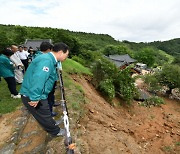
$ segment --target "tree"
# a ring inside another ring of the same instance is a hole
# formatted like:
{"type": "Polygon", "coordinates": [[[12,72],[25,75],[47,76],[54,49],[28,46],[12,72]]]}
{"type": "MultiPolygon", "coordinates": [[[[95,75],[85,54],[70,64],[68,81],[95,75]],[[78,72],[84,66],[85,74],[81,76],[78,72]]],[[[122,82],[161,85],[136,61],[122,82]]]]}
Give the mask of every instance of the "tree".
{"type": "Polygon", "coordinates": [[[99,84],[98,88],[105,97],[110,101],[112,101],[112,100],[115,96],[115,88],[113,82],[113,80],[111,79],[104,79],[106,80],[102,80],[99,84]]]}
{"type": "Polygon", "coordinates": [[[99,58],[95,63],[92,69],[93,75],[93,79],[96,87],[98,87],[100,82],[107,79],[113,79],[113,81],[115,77],[117,73],[117,71],[118,71],[116,66],[111,62],[108,60],[104,58],[99,58]]]}
{"type": "Polygon", "coordinates": [[[73,37],[67,34],[65,34],[67,33],[61,30],[57,30],[57,31],[56,35],[52,36],[54,37],[53,39],[54,43],[60,42],[64,42],[65,43],[69,46],[71,51],[70,53],[70,57],[72,57],[74,55],[78,55],[80,50],[80,43],[73,37]]]}
{"type": "Polygon", "coordinates": [[[128,102],[129,102],[133,99],[136,94],[136,89],[134,85],[134,80],[131,76],[130,69],[128,66],[126,69],[119,71],[116,66],[108,60],[103,58],[101,59],[99,59],[95,64],[93,68],[93,81],[96,87],[110,100],[112,100],[115,96],[115,94],[119,94],[122,98],[128,102]]]}
{"type": "Polygon", "coordinates": [[[24,42],[27,37],[27,31],[25,27],[19,26],[15,26],[14,30],[15,32],[15,36],[14,40],[16,44],[19,44],[24,43],[24,42]]]}
{"type": "Polygon", "coordinates": [[[180,55],[177,55],[174,60],[173,63],[174,64],[179,65],[180,67],[180,55]]]}
{"type": "Polygon", "coordinates": [[[180,66],[176,65],[165,65],[162,69],[162,70],[157,77],[158,77],[159,83],[164,86],[166,86],[170,89],[167,92],[167,94],[170,94],[172,91],[172,89],[177,88],[179,88],[180,90],[180,66]]]}
{"type": "Polygon", "coordinates": [[[143,49],[137,52],[136,51],[135,58],[136,59],[140,62],[147,64],[149,67],[153,66],[153,65],[155,61],[154,50],[151,48],[143,48],[143,49]]]}
{"type": "Polygon", "coordinates": [[[103,54],[107,56],[117,54],[121,55],[124,54],[129,54],[131,57],[133,55],[132,51],[129,51],[131,50],[127,47],[122,45],[109,45],[105,47],[103,51],[103,54]]]}
{"type": "Polygon", "coordinates": [[[131,67],[129,67],[125,68],[125,69],[118,72],[117,77],[116,76],[114,83],[115,81],[115,88],[116,92],[120,94],[124,100],[127,100],[125,101],[129,102],[135,97],[137,92],[134,84],[135,81],[134,78],[131,77],[130,68],[131,67]]]}
{"type": "Polygon", "coordinates": [[[5,48],[11,45],[11,41],[7,36],[5,32],[0,32],[0,52],[5,48]]]}

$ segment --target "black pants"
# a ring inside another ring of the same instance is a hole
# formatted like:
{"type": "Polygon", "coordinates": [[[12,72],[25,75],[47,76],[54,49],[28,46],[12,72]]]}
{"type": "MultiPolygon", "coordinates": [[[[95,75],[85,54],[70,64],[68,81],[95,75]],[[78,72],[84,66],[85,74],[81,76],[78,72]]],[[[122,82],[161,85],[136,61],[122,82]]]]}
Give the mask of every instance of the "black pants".
{"type": "Polygon", "coordinates": [[[26,60],[21,60],[25,68],[25,72],[27,70],[28,64],[28,59],[24,59],[26,60]]]}
{"type": "Polygon", "coordinates": [[[16,89],[16,82],[14,77],[8,77],[4,78],[8,85],[9,91],[12,93],[10,94],[17,95],[18,95],[18,91],[16,89]]]}
{"type": "Polygon", "coordinates": [[[51,113],[52,112],[54,103],[55,103],[55,96],[54,96],[56,84],[58,82],[55,81],[53,88],[49,94],[48,97],[48,102],[50,109],[51,113]]]}
{"type": "Polygon", "coordinates": [[[40,100],[38,104],[35,108],[29,105],[28,102],[30,102],[30,99],[27,97],[22,96],[21,98],[23,103],[27,108],[29,111],[39,123],[46,131],[52,135],[57,135],[59,133],[60,129],[59,127],[54,124],[56,123],[55,120],[52,118],[48,103],[47,99],[45,100],[40,100]]]}

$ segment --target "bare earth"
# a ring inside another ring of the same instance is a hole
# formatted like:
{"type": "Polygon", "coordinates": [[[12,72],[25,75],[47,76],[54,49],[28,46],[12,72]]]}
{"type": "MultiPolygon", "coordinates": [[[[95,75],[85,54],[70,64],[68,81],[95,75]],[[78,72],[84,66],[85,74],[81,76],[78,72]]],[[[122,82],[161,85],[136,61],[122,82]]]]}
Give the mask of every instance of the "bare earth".
{"type": "MultiPolygon", "coordinates": [[[[81,85],[89,102],[85,104],[85,113],[78,123],[76,129],[72,130],[71,131],[76,143],[77,149],[76,147],[75,153],[80,154],[135,154],[180,154],[180,102],[174,101],[176,100],[165,99],[166,104],[159,107],[151,107],[151,108],[140,106],[135,100],[131,106],[125,106],[122,100],[115,99],[113,102],[114,103],[114,107],[104,100],[86,78],[82,77],[73,76],[74,81],[81,85]]],[[[22,138],[19,142],[15,152],[16,154],[30,152],[34,148],[36,144],[43,144],[44,137],[46,133],[41,129],[35,121],[32,118],[28,120],[27,124],[22,133],[22,138]],[[30,144],[28,146],[24,144],[24,143],[30,144]]],[[[0,117],[0,149],[12,135],[15,127],[14,128],[13,120],[19,116],[21,111],[17,111],[13,113],[4,115],[0,117]]],[[[50,141],[48,145],[49,153],[57,153],[61,154],[63,150],[62,148],[63,142],[62,138],[57,138],[57,139],[50,141]]]]}
{"type": "MultiPolygon", "coordinates": [[[[180,153],[180,103],[169,99],[165,99],[166,104],[159,107],[153,107],[149,108],[140,106],[135,101],[131,107],[126,107],[122,106],[118,107],[113,107],[106,102],[86,79],[82,78],[76,78],[75,80],[81,85],[82,85],[86,95],[90,102],[86,104],[86,109],[90,112],[87,112],[86,116],[80,121],[82,136],[81,141],[84,145],[82,149],[82,153],[107,154],[118,154],[122,153],[124,154],[128,153],[134,154],[145,153],[152,154],[175,153],[180,153]]],[[[115,104],[123,102],[120,100],[114,100],[115,104]]]]}

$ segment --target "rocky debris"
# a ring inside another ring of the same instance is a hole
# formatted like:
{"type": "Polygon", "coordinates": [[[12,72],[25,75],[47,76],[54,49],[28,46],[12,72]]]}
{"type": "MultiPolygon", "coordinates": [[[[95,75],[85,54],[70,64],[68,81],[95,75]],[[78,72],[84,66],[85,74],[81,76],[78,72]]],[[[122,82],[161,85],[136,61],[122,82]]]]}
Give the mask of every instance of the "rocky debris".
{"type": "Polygon", "coordinates": [[[172,90],[172,95],[170,95],[170,98],[173,99],[180,100],[180,90],[177,88],[176,88],[172,90]]]}
{"type": "Polygon", "coordinates": [[[0,152],[0,154],[18,154],[27,152],[30,153],[37,153],[41,152],[45,150],[46,140],[46,132],[42,130],[42,129],[33,117],[27,112],[23,108],[21,113],[17,118],[13,119],[13,122],[11,122],[11,125],[13,125],[13,131],[11,135],[6,139],[5,144],[1,147],[0,152]]]}
{"type": "MultiPolygon", "coordinates": [[[[80,120],[73,125],[72,133],[72,137],[76,145],[75,153],[80,154],[101,153],[108,154],[112,153],[117,154],[121,153],[126,154],[154,154],[158,153],[163,154],[170,153],[175,154],[180,153],[179,143],[180,129],[180,123],[179,116],[180,110],[178,110],[177,102],[173,104],[172,100],[166,104],[164,104],[160,107],[145,108],[134,103],[130,106],[121,106],[111,107],[89,84],[89,82],[82,79],[77,78],[76,81],[81,83],[84,88],[85,94],[88,98],[88,102],[83,109],[87,109],[80,120]]],[[[7,142],[0,151],[0,154],[10,154],[39,153],[48,154],[65,153],[64,141],[62,137],[54,138],[48,138],[48,136],[36,122],[33,117],[22,118],[27,116],[24,115],[19,118],[15,118],[14,123],[17,126],[14,133],[9,137],[7,142]]],[[[118,100],[119,104],[122,100],[118,100]]]]}
{"type": "Polygon", "coordinates": [[[6,143],[5,144],[0,151],[0,154],[2,151],[2,154],[7,153],[7,154],[14,153],[15,149],[16,149],[16,145],[20,138],[20,136],[23,130],[25,125],[26,125],[28,118],[28,116],[26,116],[24,117],[22,113],[21,115],[14,120],[12,122],[13,127],[14,125],[13,130],[14,130],[10,137],[6,139],[6,143]]]}
{"type": "Polygon", "coordinates": [[[5,146],[0,150],[0,154],[13,154],[15,149],[15,143],[11,143],[5,146]]]}

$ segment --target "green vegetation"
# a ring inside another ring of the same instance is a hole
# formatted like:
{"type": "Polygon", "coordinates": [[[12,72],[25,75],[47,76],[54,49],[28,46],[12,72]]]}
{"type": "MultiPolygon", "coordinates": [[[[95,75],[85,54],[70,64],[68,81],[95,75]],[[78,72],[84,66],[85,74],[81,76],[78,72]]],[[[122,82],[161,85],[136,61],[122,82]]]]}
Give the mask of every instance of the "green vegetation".
{"type": "Polygon", "coordinates": [[[136,97],[138,92],[137,93],[137,89],[136,89],[134,84],[135,82],[134,78],[131,77],[131,74],[130,67],[128,67],[122,70],[117,73],[117,77],[115,79],[115,87],[116,91],[123,99],[129,103],[131,103],[132,99],[136,97]]]}
{"type": "Polygon", "coordinates": [[[133,99],[136,94],[136,90],[134,84],[134,80],[131,76],[130,69],[128,66],[126,69],[122,70],[118,70],[116,66],[108,60],[104,58],[100,58],[102,59],[97,60],[93,67],[93,82],[96,88],[98,88],[101,92],[104,95],[111,101],[115,96],[116,95],[122,97],[125,101],[129,102],[133,99]]]}
{"type": "Polygon", "coordinates": [[[179,88],[180,90],[180,66],[176,65],[165,65],[162,69],[162,70],[158,75],[159,83],[163,86],[167,86],[169,89],[170,90],[166,93],[171,93],[172,89],[177,88],[179,88]]]}
{"type": "Polygon", "coordinates": [[[107,56],[117,54],[121,55],[126,54],[130,54],[128,55],[133,56],[133,53],[127,46],[123,45],[115,45],[117,46],[113,45],[107,45],[102,52],[103,54],[107,56]]]}
{"type": "MultiPolygon", "coordinates": [[[[70,59],[68,59],[63,63],[63,67],[64,85],[67,89],[67,98],[68,102],[72,102],[70,104],[70,108],[72,108],[74,110],[80,110],[82,112],[81,110],[83,110],[81,107],[82,103],[86,102],[85,98],[84,97],[84,92],[80,85],[74,83],[72,79],[70,78],[69,74],[87,75],[91,76],[92,74],[88,68],[86,68],[80,64],[70,59]]],[[[8,89],[7,84],[3,78],[2,77],[0,84],[0,114],[3,114],[8,113],[13,111],[19,106],[22,104],[21,99],[14,99],[10,97],[10,93],[8,89]]],[[[19,90],[21,85],[17,85],[17,89],[19,90]]],[[[58,93],[57,97],[58,99],[58,95],[59,95],[58,93]]]]}
{"type": "MultiPolygon", "coordinates": [[[[79,78],[81,75],[85,75],[92,76],[92,74],[89,69],[85,67],[73,60],[69,59],[68,59],[64,62],[63,63],[63,79],[64,83],[65,91],[67,102],[68,109],[70,109],[71,110],[75,121],[77,121],[85,112],[83,106],[87,101],[85,97],[84,92],[82,88],[79,84],[74,82],[72,78],[69,76],[72,74],[77,74],[79,78]]],[[[56,96],[57,98],[59,97],[58,93],[56,96]]],[[[57,93],[57,91],[55,92],[57,93]]]]}
{"type": "Polygon", "coordinates": [[[151,93],[156,93],[161,90],[162,87],[161,86],[158,81],[157,74],[157,73],[153,74],[154,75],[149,74],[145,75],[144,78],[145,83],[147,84],[149,88],[148,88],[151,93]]]}
{"type": "Polygon", "coordinates": [[[174,64],[179,65],[180,67],[180,55],[176,55],[178,56],[175,56],[173,63],[174,64]]]}
{"type": "Polygon", "coordinates": [[[99,87],[98,88],[105,97],[110,101],[112,101],[112,100],[115,96],[115,86],[114,88],[113,81],[110,79],[106,79],[101,81],[100,80],[99,87]]]}
{"type": "Polygon", "coordinates": [[[164,86],[168,87],[169,89],[170,90],[166,91],[167,94],[171,94],[172,93],[172,89],[176,88],[180,89],[180,66],[176,65],[164,65],[162,68],[162,70],[160,70],[152,75],[146,75],[144,79],[145,81],[149,86],[149,90],[155,93],[161,90],[163,87],[164,86]]]}
{"type": "Polygon", "coordinates": [[[165,152],[172,152],[173,150],[171,146],[165,146],[161,149],[165,152]]]}
{"type": "MultiPolygon", "coordinates": [[[[101,91],[101,92],[108,100],[112,100],[116,96],[120,96],[129,103],[134,98],[137,93],[136,89],[134,86],[134,79],[131,78],[130,68],[121,71],[117,69],[115,65],[103,57],[113,54],[129,54],[133,58],[140,62],[147,64],[149,68],[153,68],[161,66],[163,68],[162,71],[151,76],[147,76],[145,79],[149,86],[149,90],[156,93],[158,91],[164,86],[168,86],[170,89],[175,88],[179,88],[179,79],[180,49],[179,43],[180,39],[176,39],[168,41],[160,42],[160,41],[148,43],[138,43],[126,41],[117,41],[109,35],[89,33],[79,32],[74,32],[72,31],[54,28],[30,27],[23,26],[5,25],[0,25],[0,52],[3,47],[6,47],[12,44],[23,44],[25,41],[25,39],[52,39],[53,43],[59,42],[63,42],[70,46],[70,50],[71,50],[69,58],[63,64],[63,70],[65,70],[66,77],[69,74],[86,74],[93,77],[93,83],[97,89],[101,91]],[[177,73],[177,76],[173,75],[177,73]],[[165,66],[168,64],[170,66],[165,66]],[[86,66],[87,68],[83,67],[86,66]]],[[[73,84],[75,84],[70,80],[66,82],[68,89],[73,84]]],[[[75,88],[82,92],[81,87],[75,88]]],[[[73,105],[76,109],[78,108],[77,104],[73,105]]]]}
{"type": "Polygon", "coordinates": [[[154,65],[155,61],[155,55],[154,57],[155,54],[153,49],[149,48],[144,48],[140,50],[135,54],[135,60],[136,58],[139,62],[147,64],[148,67],[150,67],[154,65]]]}
{"type": "MultiPolygon", "coordinates": [[[[0,88],[0,114],[3,114],[8,113],[13,111],[19,106],[22,104],[21,101],[21,99],[14,99],[9,96],[11,95],[7,86],[7,85],[6,81],[2,78],[1,77],[0,88]]],[[[18,85],[17,87],[18,91],[20,89],[20,85],[18,85]]]]}
{"type": "Polygon", "coordinates": [[[152,96],[154,97],[151,97],[144,102],[143,104],[146,106],[152,106],[150,105],[157,106],[161,106],[159,105],[164,104],[164,100],[161,98],[157,96],[152,96]]]}
{"type": "Polygon", "coordinates": [[[92,76],[92,72],[91,74],[90,69],[85,67],[79,63],[71,59],[67,59],[62,65],[63,65],[63,71],[64,69],[67,73],[72,74],[85,74],[91,76],[92,76]]]}
{"type": "Polygon", "coordinates": [[[180,146],[180,142],[176,142],[175,146],[176,144],[176,146],[180,146]]]}
{"type": "Polygon", "coordinates": [[[166,52],[161,50],[157,50],[154,54],[155,60],[154,66],[163,66],[165,64],[172,64],[170,63],[174,62],[175,58],[171,55],[167,54],[166,52]]]}
{"type": "Polygon", "coordinates": [[[180,40],[178,37],[177,39],[173,39],[168,41],[160,42],[162,41],[157,41],[149,43],[149,45],[153,46],[159,49],[164,51],[169,54],[174,55],[179,55],[180,53],[180,40]]]}

